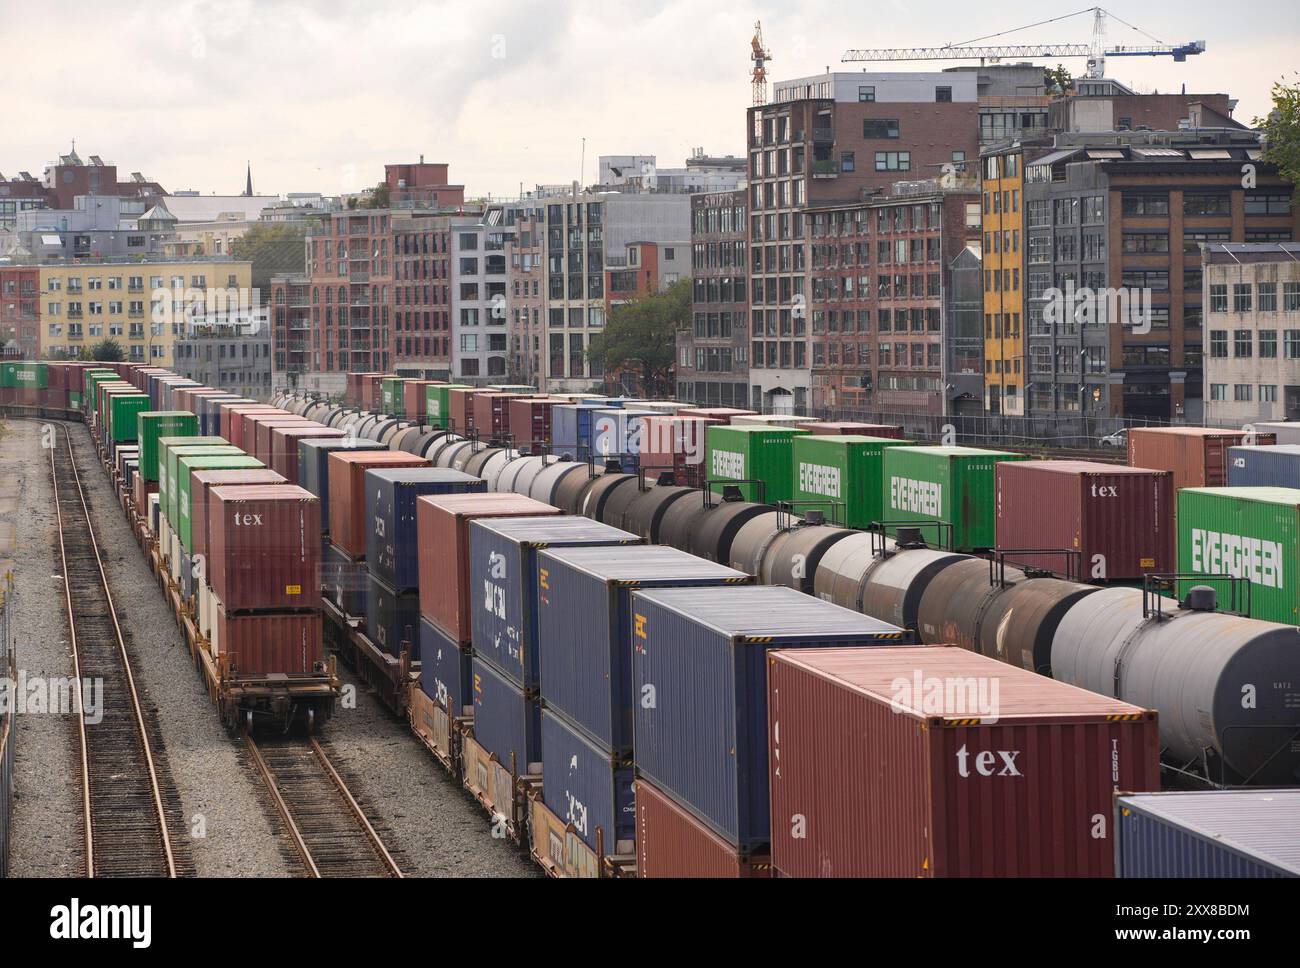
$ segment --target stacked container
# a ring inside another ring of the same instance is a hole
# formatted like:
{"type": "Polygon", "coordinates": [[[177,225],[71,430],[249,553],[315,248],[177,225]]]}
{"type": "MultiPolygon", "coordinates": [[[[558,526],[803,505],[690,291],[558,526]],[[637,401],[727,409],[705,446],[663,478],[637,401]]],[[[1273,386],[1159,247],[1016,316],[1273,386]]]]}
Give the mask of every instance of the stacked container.
{"type": "Polygon", "coordinates": [[[547,807],[566,823],[572,823],[581,839],[594,850],[601,846],[612,853],[630,853],[634,822],[632,800],[633,710],[632,663],[635,635],[631,602],[633,591],[644,588],[748,584],[752,579],[745,574],[668,547],[638,546],[596,546],[543,550],[538,555],[537,634],[542,721],[543,796],[547,807]]]}
{"type": "MultiPolygon", "coordinates": [[[[738,863],[767,847],[771,837],[768,806],[767,753],[767,654],[772,648],[823,648],[851,645],[897,644],[905,634],[901,629],[784,587],[743,587],[661,589],[634,592],[631,608],[633,643],[634,738],[637,775],[647,780],[727,842],[738,863]]],[[[777,827],[789,822],[783,813],[777,827]]]]}
{"type": "Polygon", "coordinates": [[[827,518],[850,528],[866,528],[873,522],[885,520],[884,505],[883,454],[888,447],[907,445],[911,442],[881,437],[846,435],[822,435],[811,433],[807,436],[799,436],[793,441],[794,485],[793,499],[797,510],[822,509],[827,518]]]}
{"type": "Polygon", "coordinates": [[[194,415],[183,411],[142,411],[138,416],[139,425],[137,433],[140,447],[140,472],[144,481],[155,484],[158,480],[159,438],[175,436],[198,436],[198,421],[194,415]]]}
{"type": "Polygon", "coordinates": [[[604,461],[618,457],[624,469],[633,471],[637,468],[645,432],[644,419],[658,416],[655,411],[624,408],[610,408],[595,411],[592,416],[592,428],[591,433],[592,455],[596,461],[604,461]]]}
{"type": "Polygon", "coordinates": [[[1232,487],[1253,486],[1300,488],[1300,445],[1290,444],[1280,444],[1269,446],[1238,446],[1229,448],[1228,457],[1227,485],[1232,487]]]}
{"type": "Polygon", "coordinates": [[[308,425],[294,426],[277,426],[272,429],[269,455],[263,458],[267,464],[292,483],[300,484],[299,460],[300,454],[299,441],[306,440],[340,439],[346,436],[345,431],[328,428],[314,422],[308,425]]]}
{"type": "Polygon", "coordinates": [[[1203,427],[1131,428],[1128,437],[1128,465],[1135,467],[1168,471],[1172,473],[1174,488],[1223,486],[1229,483],[1228,448],[1243,444],[1270,445],[1277,443],[1276,434],[1226,430],[1203,427]]]}
{"type": "Polygon", "coordinates": [[[1155,712],[1069,686],[957,647],[931,647],[778,651],[769,657],[768,679],[773,866],[778,874],[794,877],[1113,876],[1114,842],[1110,821],[1113,792],[1153,790],[1159,788],[1159,732],[1155,712]]]}
{"type": "Polygon", "coordinates": [[[512,433],[510,403],[520,395],[511,392],[485,391],[473,395],[471,401],[473,408],[473,426],[478,432],[481,440],[499,442],[505,441],[512,433]]]}
{"type": "Polygon", "coordinates": [[[845,435],[895,439],[904,439],[903,428],[895,425],[889,425],[842,421],[840,422],[816,422],[800,424],[799,429],[805,430],[814,435],[845,435]]]}
{"type": "Polygon", "coordinates": [[[425,419],[429,425],[438,428],[445,429],[449,427],[451,417],[449,399],[449,391],[456,390],[473,389],[466,385],[450,383],[433,384],[425,388],[425,419]]]}
{"type": "Polygon", "coordinates": [[[640,464],[649,480],[655,480],[665,473],[671,473],[675,484],[681,486],[698,486],[703,483],[704,475],[707,427],[723,423],[719,418],[689,417],[678,414],[651,416],[643,419],[640,464]]]}
{"type": "MultiPolygon", "coordinates": [[[[1081,580],[1097,582],[1134,581],[1149,573],[1168,573],[1174,571],[1174,492],[1171,472],[1082,461],[1006,461],[998,464],[996,482],[996,528],[998,549],[1062,549],[1080,552],[1081,580]]],[[[1030,565],[1056,572],[1066,571],[1063,554],[1014,555],[1007,559],[1018,566],[1030,565]]]]}
{"type": "Polygon", "coordinates": [[[419,622],[419,585],[416,501],[422,495],[442,495],[480,493],[486,490],[486,481],[457,471],[424,466],[390,469],[368,469],[365,474],[365,516],[370,525],[365,547],[366,565],[370,582],[367,617],[367,634],[377,647],[391,654],[400,654],[400,643],[406,643],[412,659],[420,659],[419,622]]]}
{"type": "Polygon", "coordinates": [[[706,437],[707,443],[705,469],[712,490],[720,493],[727,481],[760,481],[764,484],[748,483],[738,485],[745,500],[773,503],[792,500],[794,491],[793,439],[806,433],[791,427],[756,425],[718,425],[707,428],[706,437]]]}
{"type": "Polygon", "coordinates": [[[886,531],[893,536],[900,524],[916,523],[928,544],[951,545],[951,550],[969,551],[993,548],[995,540],[994,510],[995,470],[1002,462],[1026,460],[1024,455],[984,449],[952,446],[948,447],[888,447],[883,454],[882,515],[892,524],[886,531]],[[934,521],[945,523],[949,528],[933,526],[934,521]]]}
{"type": "Polygon", "coordinates": [[[552,410],[560,402],[554,399],[535,397],[515,397],[509,401],[509,420],[510,432],[517,448],[537,454],[543,447],[550,447],[552,430],[552,410]]]}

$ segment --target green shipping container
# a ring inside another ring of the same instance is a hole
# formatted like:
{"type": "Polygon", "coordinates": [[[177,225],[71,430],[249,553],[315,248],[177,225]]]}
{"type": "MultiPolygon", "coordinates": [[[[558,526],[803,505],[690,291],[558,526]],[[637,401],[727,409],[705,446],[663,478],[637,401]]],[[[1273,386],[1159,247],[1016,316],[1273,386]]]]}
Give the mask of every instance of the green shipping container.
{"type": "Polygon", "coordinates": [[[82,394],[76,391],[69,391],[69,409],[81,409],[83,399],[82,394]]]}
{"type": "Polygon", "coordinates": [[[426,421],[429,425],[440,428],[445,428],[448,417],[448,391],[454,389],[473,389],[467,385],[449,383],[426,386],[426,421]]]}
{"type": "MultiPolygon", "coordinates": [[[[921,527],[922,537],[930,544],[948,543],[950,536],[953,550],[965,551],[995,547],[995,464],[1005,460],[1026,460],[1026,455],[952,445],[948,447],[894,447],[886,449],[883,456],[882,513],[887,521],[942,521],[952,528],[921,527]]],[[[898,528],[890,526],[887,533],[894,534],[898,528]]]]}
{"type": "Polygon", "coordinates": [[[259,469],[266,467],[261,460],[247,455],[236,454],[219,456],[197,455],[186,455],[179,458],[177,464],[178,496],[177,530],[183,547],[189,552],[191,546],[191,498],[193,481],[192,472],[199,470],[259,469]]]}
{"type": "Polygon", "coordinates": [[[87,409],[94,409],[98,403],[97,388],[99,384],[110,380],[115,381],[121,379],[111,371],[95,370],[86,372],[84,379],[85,395],[87,409]]]}
{"type": "Polygon", "coordinates": [[[0,387],[9,388],[40,389],[48,389],[48,371],[47,364],[43,362],[31,362],[16,361],[3,363],[0,367],[0,387]]]}
{"type": "Polygon", "coordinates": [[[169,464],[168,455],[170,447],[181,446],[224,446],[230,444],[225,438],[214,436],[178,435],[176,436],[161,436],[158,440],[158,480],[161,506],[160,510],[165,512],[166,504],[166,495],[168,491],[167,474],[169,464]]]}
{"type": "MultiPolygon", "coordinates": [[[[1231,576],[1249,580],[1250,617],[1292,625],[1298,624],[1297,604],[1300,588],[1297,577],[1300,572],[1300,490],[1280,487],[1183,488],[1178,495],[1178,572],[1231,576]]],[[[1231,582],[1206,582],[1216,589],[1220,608],[1232,608],[1231,582]]],[[[1180,582],[1179,596],[1197,582],[1180,582]]],[[[1244,602],[1238,589],[1237,609],[1244,609],[1244,602]]]]}
{"type": "MultiPolygon", "coordinates": [[[[159,499],[163,501],[162,510],[175,528],[179,524],[178,507],[179,498],[178,473],[179,457],[190,456],[217,456],[244,455],[244,451],[231,445],[193,445],[169,447],[167,453],[167,489],[164,497],[159,499]]],[[[161,491],[161,470],[160,472],[160,495],[161,491]]]]}
{"type": "Polygon", "coordinates": [[[885,448],[912,445],[912,441],[856,435],[810,435],[795,437],[793,444],[795,510],[800,513],[815,509],[823,510],[827,520],[852,528],[866,528],[871,522],[883,520],[883,452],[885,448]]]}
{"type": "Polygon", "coordinates": [[[120,443],[136,441],[138,432],[138,414],[148,410],[152,404],[147,394],[139,393],[115,394],[109,402],[109,429],[112,441],[120,443]]]}
{"type": "Polygon", "coordinates": [[[403,417],[404,402],[403,385],[406,381],[405,378],[393,377],[386,377],[381,380],[381,404],[383,413],[390,416],[403,417]]]}
{"type": "MultiPolygon", "coordinates": [[[[761,497],[768,503],[793,500],[794,494],[793,442],[796,437],[808,435],[806,431],[780,427],[715,425],[706,429],[706,471],[710,480],[717,481],[754,479],[765,482],[761,497]]],[[[739,487],[746,501],[760,501],[760,487],[756,484],[744,484],[739,487]]],[[[710,485],[715,492],[720,494],[725,484],[710,485]]]]}
{"type": "Polygon", "coordinates": [[[144,481],[158,481],[159,437],[198,435],[197,416],[186,411],[143,411],[137,415],[138,424],[137,437],[140,444],[140,472],[144,481]]]}

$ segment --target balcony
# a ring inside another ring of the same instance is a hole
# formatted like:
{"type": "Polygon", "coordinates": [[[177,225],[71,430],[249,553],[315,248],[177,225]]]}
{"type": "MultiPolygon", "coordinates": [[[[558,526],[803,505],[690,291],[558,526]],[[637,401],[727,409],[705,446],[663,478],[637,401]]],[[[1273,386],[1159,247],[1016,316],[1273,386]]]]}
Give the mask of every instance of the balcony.
{"type": "Polygon", "coordinates": [[[812,163],[812,171],[814,178],[833,178],[837,177],[839,172],[837,162],[833,159],[828,159],[824,160],[814,160],[812,163]]]}
{"type": "Polygon", "coordinates": [[[813,140],[816,144],[818,142],[829,143],[834,141],[834,133],[833,128],[821,127],[815,127],[813,130],[813,140]]]}

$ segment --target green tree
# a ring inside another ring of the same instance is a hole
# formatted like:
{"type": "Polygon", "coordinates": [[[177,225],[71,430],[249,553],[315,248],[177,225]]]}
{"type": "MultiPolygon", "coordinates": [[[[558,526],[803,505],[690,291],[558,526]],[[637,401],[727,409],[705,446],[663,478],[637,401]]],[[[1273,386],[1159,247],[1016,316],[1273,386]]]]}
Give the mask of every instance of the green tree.
{"type": "Polygon", "coordinates": [[[1058,64],[1055,68],[1046,68],[1044,72],[1044,84],[1048,95],[1064,95],[1074,87],[1074,81],[1069,71],[1062,65],[1058,64]]]}
{"type": "Polygon", "coordinates": [[[385,209],[389,207],[391,199],[390,189],[386,183],[381,183],[372,189],[370,194],[363,203],[363,207],[371,209],[385,209]]]}
{"type": "Polygon", "coordinates": [[[643,393],[662,394],[671,391],[671,370],[676,357],[675,332],[690,323],[691,315],[691,283],[688,278],[672,283],[663,293],[641,297],[613,307],[605,329],[592,338],[588,352],[589,359],[602,362],[606,374],[622,368],[639,368],[643,381],[643,393]]]}
{"type": "Polygon", "coordinates": [[[309,225],[315,223],[308,221],[266,223],[260,222],[249,227],[242,237],[232,240],[229,253],[233,259],[252,262],[251,279],[252,286],[260,291],[263,302],[269,299],[270,281],[273,276],[305,272],[305,252],[304,239],[309,225]]]}
{"type": "Polygon", "coordinates": [[[1273,107],[1267,118],[1254,118],[1253,125],[1263,131],[1265,150],[1262,160],[1275,166],[1283,177],[1294,184],[1300,184],[1300,83],[1287,84],[1285,77],[1273,85],[1272,92],[1273,107]]]}
{"type": "Polygon", "coordinates": [[[120,362],[126,359],[123,347],[115,340],[106,338],[95,344],[91,351],[93,361],[108,362],[120,362]]]}

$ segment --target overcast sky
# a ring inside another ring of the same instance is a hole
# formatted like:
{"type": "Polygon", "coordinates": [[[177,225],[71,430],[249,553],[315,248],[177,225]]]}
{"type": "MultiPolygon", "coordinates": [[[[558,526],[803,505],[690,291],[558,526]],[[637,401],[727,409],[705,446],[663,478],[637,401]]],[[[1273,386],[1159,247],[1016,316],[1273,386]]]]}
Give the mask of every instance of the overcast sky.
{"type": "MultiPolygon", "coordinates": [[[[1003,0],[749,3],[701,0],[478,0],[468,3],[385,0],[123,0],[92,5],[81,0],[51,0],[37,5],[0,0],[7,22],[26,26],[0,32],[6,115],[0,142],[0,174],[39,173],[75,139],[82,158],[97,153],[124,173],[141,170],[171,191],[241,192],[245,161],[250,159],[258,193],[354,191],[380,181],[385,161],[446,161],[470,194],[516,195],[520,186],[594,179],[598,154],[657,153],[661,167],[678,167],[696,145],[716,154],[743,153],[744,111],[750,102],[748,52],[753,22],[761,17],[775,81],[835,69],[845,47],[940,46],[1071,12],[1072,1],[1046,7],[1003,0]]],[[[1300,67],[1300,5],[1291,0],[1225,4],[1218,0],[1144,0],[1115,10],[1167,44],[1204,38],[1209,51],[1180,65],[1167,58],[1111,58],[1107,73],[1144,91],[1226,92],[1241,101],[1235,117],[1246,122],[1266,110],[1271,83],[1300,67]]],[[[1008,42],[1089,43],[1090,14],[1007,37],[1008,42]]],[[[1112,19],[1107,38],[1110,44],[1150,43],[1112,19]]],[[[939,69],[940,64],[872,65],[872,69],[939,69]]],[[[1085,62],[1072,59],[1064,63],[1078,75],[1085,62]]]]}

